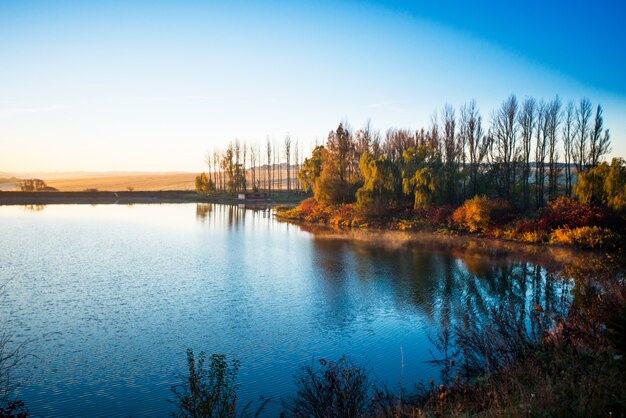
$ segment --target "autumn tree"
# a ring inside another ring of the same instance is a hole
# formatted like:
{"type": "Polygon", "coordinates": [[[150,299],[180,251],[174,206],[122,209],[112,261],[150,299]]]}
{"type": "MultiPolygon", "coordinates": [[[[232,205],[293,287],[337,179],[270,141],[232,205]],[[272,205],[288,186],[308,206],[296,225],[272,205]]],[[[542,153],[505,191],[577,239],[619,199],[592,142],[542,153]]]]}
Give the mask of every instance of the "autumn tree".
{"type": "Polygon", "coordinates": [[[298,177],[302,188],[306,193],[312,190],[316,180],[320,176],[322,165],[322,157],[324,149],[324,146],[319,145],[314,148],[310,158],[305,158],[301,168],[298,173],[298,177]]]}
{"type": "Polygon", "coordinates": [[[215,185],[213,181],[210,177],[207,177],[206,173],[202,172],[200,175],[195,178],[195,189],[198,194],[207,196],[210,193],[215,192],[215,185]]]}
{"type": "Polygon", "coordinates": [[[328,203],[347,203],[354,200],[353,190],[355,185],[352,178],[349,177],[349,168],[351,163],[350,159],[352,155],[353,142],[350,133],[344,128],[341,122],[335,132],[331,131],[328,136],[327,142],[327,146],[322,153],[322,163],[320,175],[315,182],[314,193],[316,200],[328,203]]]}

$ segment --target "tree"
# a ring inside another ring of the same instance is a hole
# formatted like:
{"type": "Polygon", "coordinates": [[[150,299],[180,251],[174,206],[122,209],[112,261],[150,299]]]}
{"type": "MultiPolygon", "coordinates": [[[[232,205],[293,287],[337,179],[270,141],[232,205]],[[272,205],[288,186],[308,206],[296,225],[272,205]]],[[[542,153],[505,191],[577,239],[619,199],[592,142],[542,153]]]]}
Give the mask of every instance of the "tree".
{"type": "Polygon", "coordinates": [[[502,103],[499,109],[495,112],[492,123],[496,149],[496,166],[499,173],[500,196],[510,200],[511,194],[511,187],[515,180],[515,162],[517,155],[516,141],[518,128],[517,121],[518,103],[515,95],[512,95],[502,103]]]}
{"type": "Polygon", "coordinates": [[[589,134],[591,113],[591,104],[590,100],[586,98],[582,98],[579,103],[579,105],[576,109],[576,134],[574,142],[573,155],[574,162],[576,166],[577,172],[579,174],[585,171],[588,163],[587,139],[589,134]]]}
{"type": "Polygon", "coordinates": [[[221,169],[225,174],[226,178],[224,183],[225,189],[232,193],[236,191],[234,177],[235,176],[234,167],[235,167],[233,145],[231,141],[228,146],[222,157],[220,164],[221,169]]]}
{"type": "Polygon", "coordinates": [[[267,167],[266,180],[266,187],[269,195],[271,195],[271,191],[272,187],[271,188],[272,171],[273,165],[271,164],[272,162],[272,149],[269,137],[267,137],[266,142],[266,150],[267,162],[266,169],[267,167]]]}
{"type": "Polygon", "coordinates": [[[548,104],[548,158],[549,162],[548,181],[548,192],[550,200],[556,198],[557,192],[559,172],[558,163],[558,157],[559,159],[557,144],[558,134],[558,130],[561,120],[561,115],[560,111],[561,103],[559,97],[557,96],[548,104]]]}
{"type": "Polygon", "coordinates": [[[298,173],[298,178],[300,181],[302,189],[306,192],[308,192],[312,190],[316,180],[320,176],[322,165],[322,158],[324,147],[320,145],[315,147],[312,152],[311,157],[304,160],[302,167],[298,173]]]}
{"type": "Polygon", "coordinates": [[[353,187],[355,183],[349,175],[350,159],[353,155],[352,151],[353,147],[352,137],[348,131],[344,128],[341,122],[336,131],[331,131],[328,136],[327,145],[322,154],[322,166],[320,174],[315,183],[314,192],[316,200],[328,203],[348,203],[354,200],[354,191],[353,187]]]}
{"type": "Polygon", "coordinates": [[[523,103],[518,118],[518,123],[520,127],[522,144],[522,185],[523,205],[526,210],[530,207],[530,165],[531,145],[533,134],[536,124],[537,104],[535,98],[526,98],[523,103]]]}
{"type": "Polygon", "coordinates": [[[403,155],[402,172],[402,189],[404,194],[408,196],[412,195],[415,209],[429,205],[433,202],[437,188],[438,173],[442,170],[442,165],[433,150],[427,146],[423,145],[416,149],[410,148],[404,151],[403,155]]]}
{"type": "Polygon", "coordinates": [[[289,134],[287,134],[285,138],[284,145],[285,149],[284,150],[287,168],[287,192],[289,196],[291,189],[291,138],[289,134]]]}
{"type": "Polygon", "coordinates": [[[451,203],[456,202],[456,185],[458,177],[458,166],[459,154],[458,145],[455,139],[456,129],[455,112],[451,105],[446,105],[443,110],[444,136],[443,140],[444,142],[443,148],[444,152],[444,167],[443,171],[444,179],[446,202],[451,203]]]}
{"type": "Polygon", "coordinates": [[[602,107],[598,104],[596,111],[595,121],[593,129],[591,131],[589,139],[589,155],[587,160],[591,168],[598,165],[602,156],[609,152],[610,152],[610,142],[609,129],[605,130],[603,136],[603,126],[602,107]]]}
{"type": "Polygon", "coordinates": [[[574,104],[570,100],[565,109],[563,130],[562,134],[565,164],[565,194],[569,197],[572,193],[572,174],[571,170],[573,141],[575,134],[574,119],[575,115],[574,104]]]}
{"type": "Polygon", "coordinates": [[[206,173],[202,172],[200,175],[195,178],[195,189],[197,194],[203,195],[207,195],[210,193],[215,192],[215,185],[213,181],[210,177],[207,177],[206,173]]]}
{"type": "Polygon", "coordinates": [[[340,167],[330,158],[330,152],[326,149],[322,149],[322,162],[320,174],[315,181],[313,190],[315,199],[325,204],[346,203],[349,198],[350,200],[349,191],[347,187],[347,182],[341,180],[340,173],[340,167]]]}
{"type": "Polygon", "coordinates": [[[604,184],[610,169],[607,163],[604,162],[578,175],[578,181],[575,190],[576,197],[584,204],[595,204],[599,205],[606,204],[606,201],[604,193],[604,184]]]}
{"type": "Polygon", "coordinates": [[[609,166],[605,161],[591,168],[587,172],[579,174],[578,183],[575,189],[576,195],[581,202],[585,204],[592,204],[603,205],[617,211],[623,211],[626,207],[626,167],[623,159],[619,158],[614,158],[609,166]]]}
{"type": "Polygon", "coordinates": [[[620,158],[614,158],[611,163],[611,165],[606,177],[603,188],[605,197],[604,199],[607,206],[616,211],[623,211],[626,207],[626,169],[624,160],[620,158]]]}
{"type": "Polygon", "coordinates": [[[327,139],[327,148],[329,157],[336,166],[339,182],[348,183],[348,169],[350,165],[350,161],[352,146],[352,139],[349,131],[344,128],[343,123],[340,123],[335,131],[330,132],[327,139]]]}
{"type": "Polygon", "coordinates": [[[468,105],[464,105],[461,109],[461,126],[460,131],[462,136],[464,136],[464,142],[467,146],[467,152],[469,159],[469,168],[471,195],[476,195],[478,183],[478,176],[481,165],[486,156],[488,148],[488,144],[482,128],[482,119],[474,99],[468,105]]]}
{"type": "Polygon", "coordinates": [[[542,207],[544,203],[545,169],[545,163],[548,148],[547,144],[549,133],[549,107],[543,100],[538,104],[536,138],[535,151],[535,192],[536,208],[542,207]]]}
{"type": "Polygon", "coordinates": [[[356,195],[357,206],[369,214],[380,215],[387,211],[394,201],[399,188],[399,180],[400,176],[396,166],[388,159],[382,156],[375,158],[366,150],[362,155],[359,164],[359,168],[364,183],[362,187],[357,190],[356,195]]]}
{"type": "Polygon", "coordinates": [[[56,191],[56,189],[48,186],[43,180],[34,178],[35,179],[24,179],[19,182],[19,186],[21,191],[25,192],[42,191],[56,191]]]}

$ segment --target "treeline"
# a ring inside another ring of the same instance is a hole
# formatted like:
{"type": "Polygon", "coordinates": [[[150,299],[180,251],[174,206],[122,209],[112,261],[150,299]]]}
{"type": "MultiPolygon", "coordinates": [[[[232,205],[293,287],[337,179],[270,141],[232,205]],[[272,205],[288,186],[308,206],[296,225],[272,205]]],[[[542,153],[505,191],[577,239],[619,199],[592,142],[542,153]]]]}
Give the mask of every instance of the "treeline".
{"type": "Polygon", "coordinates": [[[563,105],[558,96],[550,100],[527,98],[520,102],[515,95],[510,95],[485,121],[474,99],[457,109],[447,105],[433,118],[429,128],[416,131],[392,128],[387,130],[383,136],[368,123],[364,128],[353,131],[343,122],[329,134],[325,146],[318,146],[304,162],[297,176],[304,190],[312,190],[318,203],[332,204],[356,202],[359,208],[378,213],[395,206],[407,206],[411,201],[415,208],[431,205],[457,205],[476,195],[505,199],[520,209],[529,210],[539,208],[559,195],[572,196],[577,174],[584,173],[597,166],[610,150],[610,131],[604,128],[602,107],[598,104],[594,110],[591,101],[586,98],[563,105]]]}
{"type": "Polygon", "coordinates": [[[215,150],[205,155],[205,161],[209,168],[209,172],[200,174],[196,179],[196,191],[204,194],[216,191],[233,193],[251,191],[264,191],[270,194],[276,190],[284,190],[288,192],[303,189],[297,175],[301,165],[301,159],[303,155],[301,144],[293,140],[288,133],[282,142],[271,141],[268,137],[264,144],[247,144],[236,140],[229,143],[225,150],[215,150]]]}

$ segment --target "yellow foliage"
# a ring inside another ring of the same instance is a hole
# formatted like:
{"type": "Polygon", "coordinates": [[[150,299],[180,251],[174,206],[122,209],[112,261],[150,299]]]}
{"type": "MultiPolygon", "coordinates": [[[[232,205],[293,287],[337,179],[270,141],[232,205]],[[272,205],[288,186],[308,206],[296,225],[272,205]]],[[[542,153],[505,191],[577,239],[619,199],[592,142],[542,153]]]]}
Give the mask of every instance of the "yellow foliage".
{"type": "Polygon", "coordinates": [[[476,196],[473,198],[468,200],[453,213],[452,218],[453,223],[462,228],[466,229],[470,232],[484,231],[489,227],[490,221],[490,212],[489,199],[485,196],[476,196]]]}
{"type": "Polygon", "coordinates": [[[553,231],[550,236],[550,243],[561,244],[575,245],[588,248],[597,248],[613,244],[617,238],[616,234],[609,229],[596,226],[585,226],[571,229],[566,227],[564,228],[559,228],[553,231]]]}

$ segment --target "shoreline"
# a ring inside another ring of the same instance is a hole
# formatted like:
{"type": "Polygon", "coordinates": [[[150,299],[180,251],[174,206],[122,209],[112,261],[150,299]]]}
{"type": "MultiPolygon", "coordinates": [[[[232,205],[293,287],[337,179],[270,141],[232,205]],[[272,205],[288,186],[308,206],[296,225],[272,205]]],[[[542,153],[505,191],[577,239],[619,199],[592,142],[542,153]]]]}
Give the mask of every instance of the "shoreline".
{"type": "Polygon", "coordinates": [[[265,206],[294,205],[300,202],[305,197],[296,195],[285,195],[284,191],[276,192],[272,199],[254,200],[239,200],[236,195],[224,193],[211,196],[202,196],[191,190],[173,190],[169,191],[71,191],[33,192],[11,191],[0,191],[0,206],[19,205],[77,204],[150,204],[173,203],[199,203],[261,205],[265,206]]]}
{"type": "Polygon", "coordinates": [[[121,191],[117,192],[99,191],[69,192],[35,192],[5,191],[0,193],[0,205],[36,205],[59,204],[123,204],[146,203],[177,203],[200,202],[202,198],[192,191],[121,191]]]}

